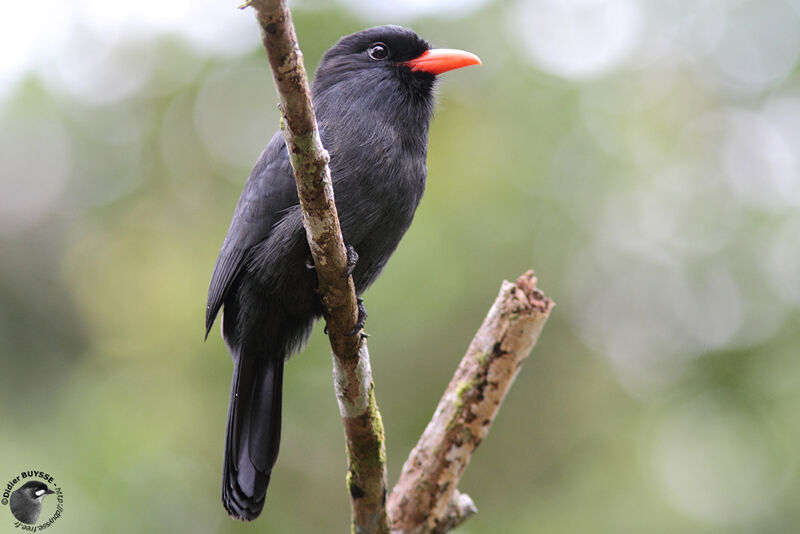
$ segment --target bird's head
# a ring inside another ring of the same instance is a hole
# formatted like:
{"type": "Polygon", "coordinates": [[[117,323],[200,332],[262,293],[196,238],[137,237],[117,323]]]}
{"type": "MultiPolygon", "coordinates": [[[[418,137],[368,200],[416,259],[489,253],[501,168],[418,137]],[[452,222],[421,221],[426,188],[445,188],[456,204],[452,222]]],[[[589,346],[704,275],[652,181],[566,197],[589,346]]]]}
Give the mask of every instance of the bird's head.
{"type": "Polygon", "coordinates": [[[39,481],[34,480],[26,483],[17,490],[26,495],[31,499],[41,502],[45,495],[56,493],[53,490],[49,489],[47,485],[39,481]]]}
{"type": "Polygon", "coordinates": [[[414,100],[425,101],[430,98],[437,75],[461,67],[480,64],[480,59],[473,54],[461,50],[445,49],[433,49],[428,42],[408,28],[390,25],[370,28],[341,38],[338,43],[325,53],[318,67],[314,83],[314,92],[318,94],[333,89],[345,92],[351,91],[378,94],[382,88],[389,90],[398,88],[414,100]]]}

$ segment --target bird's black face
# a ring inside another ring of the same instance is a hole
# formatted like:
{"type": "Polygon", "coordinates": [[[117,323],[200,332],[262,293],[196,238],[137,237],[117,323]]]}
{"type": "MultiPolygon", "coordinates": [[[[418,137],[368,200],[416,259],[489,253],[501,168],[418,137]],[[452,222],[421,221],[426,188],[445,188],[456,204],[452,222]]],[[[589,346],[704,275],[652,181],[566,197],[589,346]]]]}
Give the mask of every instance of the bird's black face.
{"type": "Polygon", "coordinates": [[[435,76],[449,70],[473,64],[480,64],[480,60],[472,54],[458,50],[443,50],[431,49],[430,44],[410,29],[398,26],[380,26],[361,31],[344,37],[324,55],[318,68],[314,84],[315,92],[334,86],[341,82],[352,82],[355,78],[361,83],[379,82],[388,78],[398,80],[413,93],[413,97],[427,97],[432,92],[435,76]]]}
{"type": "Polygon", "coordinates": [[[398,26],[382,26],[369,29],[344,37],[323,56],[321,67],[328,62],[347,63],[352,67],[366,69],[391,68],[418,57],[430,49],[430,45],[412,30],[398,26]]]}

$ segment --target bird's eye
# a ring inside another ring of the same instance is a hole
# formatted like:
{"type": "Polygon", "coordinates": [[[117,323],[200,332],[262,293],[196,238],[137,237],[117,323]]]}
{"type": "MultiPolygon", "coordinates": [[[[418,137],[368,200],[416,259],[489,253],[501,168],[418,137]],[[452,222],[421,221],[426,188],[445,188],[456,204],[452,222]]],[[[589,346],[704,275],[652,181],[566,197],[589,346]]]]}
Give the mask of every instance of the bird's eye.
{"type": "Polygon", "coordinates": [[[389,49],[385,44],[381,43],[374,43],[368,50],[368,54],[371,59],[376,60],[383,60],[387,58],[389,54],[389,49]]]}

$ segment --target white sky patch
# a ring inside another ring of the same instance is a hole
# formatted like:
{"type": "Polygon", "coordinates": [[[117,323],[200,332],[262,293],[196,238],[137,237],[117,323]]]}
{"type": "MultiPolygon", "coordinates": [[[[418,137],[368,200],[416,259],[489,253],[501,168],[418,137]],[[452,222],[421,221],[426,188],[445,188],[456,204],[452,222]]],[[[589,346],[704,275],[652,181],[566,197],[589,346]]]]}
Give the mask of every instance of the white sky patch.
{"type": "Polygon", "coordinates": [[[111,39],[122,36],[177,33],[202,50],[225,54],[237,54],[245,52],[258,45],[260,38],[254,22],[254,11],[237,9],[243,2],[236,0],[219,1],[215,0],[174,0],[166,3],[153,0],[140,0],[136,2],[110,2],[102,0],[79,0],[78,18],[86,26],[111,39]]]}
{"type": "MultiPolygon", "coordinates": [[[[94,46],[108,49],[138,37],[150,39],[157,34],[171,34],[180,35],[200,50],[223,55],[239,55],[259,45],[260,37],[256,28],[252,10],[238,10],[239,0],[175,0],[167,3],[154,0],[139,0],[135,2],[110,2],[103,0],[41,0],[37,2],[3,2],[0,6],[0,71],[0,97],[8,93],[21,78],[31,71],[46,71],[56,65],[69,83],[68,71],[79,72],[86,67],[84,58],[74,53],[77,45],[88,40],[95,40],[94,46]]],[[[103,56],[97,50],[90,60],[103,56]]],[[[63,75],[58,75],[50,81],[56,81],[63,75]]]]}
{"type": "Polygon", "coordinates": [[[640,4],[631,0],[522,0],[511,13],[510,27],[524,46],[530,60],[539,68],[557,76],[573,79],[583,79],[597,76],[614,68],[627,59],[637,43],[643,27],[643,16],[640,4]]]}
{"type": "Polygon", "coordinates": [[[11,1],[2,3],[0,9],[0,48],[3,52],[0,56],[0,97],[20,78],[30,69],[38,58],[53,50],[57,43],[62,42],[66,33],[66,26],[70,25],[70,14],[67,7],[68,2],[60,2],[56,0],[43,0],[39,2],[21,2],[11,1]]]}

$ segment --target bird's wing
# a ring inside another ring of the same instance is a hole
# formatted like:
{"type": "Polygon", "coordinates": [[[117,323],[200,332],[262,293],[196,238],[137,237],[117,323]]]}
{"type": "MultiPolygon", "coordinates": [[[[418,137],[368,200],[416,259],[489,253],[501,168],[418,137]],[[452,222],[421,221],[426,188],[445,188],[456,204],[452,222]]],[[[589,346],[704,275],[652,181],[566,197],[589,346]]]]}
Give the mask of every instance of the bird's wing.
{"type": "Polygon", "coordinates": [[[274,225],[286,209],[298,203],[297,192],[285,143],[280,132],[277,132],[270,141],[255,166],[245,186],[236,208],[231,224],[215,265],[209,288],[206,312],[206,337],[224,301],[237,276],[248,259],[248,251],[255,245],[267,238],[274,225]]]}

